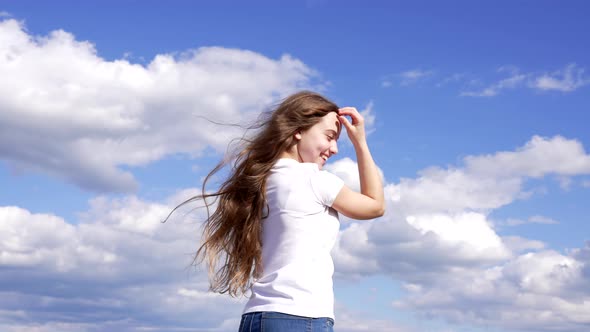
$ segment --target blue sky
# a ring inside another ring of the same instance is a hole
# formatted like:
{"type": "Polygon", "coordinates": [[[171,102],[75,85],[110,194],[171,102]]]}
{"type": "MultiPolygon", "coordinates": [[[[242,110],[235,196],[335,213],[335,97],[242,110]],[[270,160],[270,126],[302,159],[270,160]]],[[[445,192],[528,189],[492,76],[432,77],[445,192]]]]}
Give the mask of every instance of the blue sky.
{"type": "MultiPolygon", "coordinates": [[[[241,134],[239,129],[215,126],[201,118],[245,124],[282,97],[301,89],[318,90],[343,106],[355,106],[365,114],[370,132],[369,142],[384,177],[388,205],[385,217],[363,223],[343,218],[338,242],[334,250],[337,329],[341,331],[587,331],[590,325],[590,216],[589,90],[588,4],[582,1],[489,1],[413,2],[291,1],[283,5],[272,2],[109,1],[93,2],[54,1],[50,3],[0,0],[0,292],[0,329],[4,331],[135,331],[148,328],[158,331],[236,331],[243,300],[208,294],[205,271],[185,269],[197,244],[203,211],[177,214],[167,225],[158,223],[169,210],[198,189],[204,176],[220,159],[230,139],[241,134]]],[[[326,166],[353,187],[358,186],[352,145],[342,138],[338,155],[326,166]]]]}

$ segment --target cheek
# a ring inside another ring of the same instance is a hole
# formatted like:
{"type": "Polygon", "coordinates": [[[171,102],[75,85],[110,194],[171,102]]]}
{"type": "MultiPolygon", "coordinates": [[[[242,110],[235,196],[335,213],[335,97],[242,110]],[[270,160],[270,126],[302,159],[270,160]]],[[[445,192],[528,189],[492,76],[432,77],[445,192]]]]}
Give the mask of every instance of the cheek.
{"type": "Polygon", "coordinates": [[[317,146],[319,147],[318,148],[319,152],[322,152],[327,150],[331,147],[331,143],[329,142],[323,142],[317,146]]]}
{"type": "Polygon", "coordinates": [[[327,150],[331,147],[332,143],[323,136],[323,134],[316,135],[307,137],[307,139],[302,142],[305,150],[314,156],[318,155],[327,150]]]}

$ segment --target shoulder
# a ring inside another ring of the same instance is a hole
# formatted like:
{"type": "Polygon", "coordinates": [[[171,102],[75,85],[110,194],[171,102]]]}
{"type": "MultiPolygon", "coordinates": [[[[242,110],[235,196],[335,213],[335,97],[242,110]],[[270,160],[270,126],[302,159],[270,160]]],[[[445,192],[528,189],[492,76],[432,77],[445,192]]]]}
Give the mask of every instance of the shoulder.
{"type": "Polygon", "coordinates": [[[317,170],[310,178],[311,187],[314,193],[318,199],[321,203],[327,206],[331,206],[336,197],[344,185],[344,181],[337,176],[327,171],[323,170],[317,170]]]}

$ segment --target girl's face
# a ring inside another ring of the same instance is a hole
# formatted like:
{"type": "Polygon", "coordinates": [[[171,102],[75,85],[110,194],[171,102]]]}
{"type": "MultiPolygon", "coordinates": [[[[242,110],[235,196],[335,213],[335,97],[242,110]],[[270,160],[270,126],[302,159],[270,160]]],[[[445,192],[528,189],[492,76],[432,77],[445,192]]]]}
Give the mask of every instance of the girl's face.
{"type": "Polygon", "coordinates": [[[337,141],[339,137],[341,126],[336,112],[331,112],[326,115],[317,123],[307,130],[298,133],[294,136],[298,140],[297,144],[298,160],[302,162],[316,163],[322,169],[328,158],[338,152],[337,141]]]}

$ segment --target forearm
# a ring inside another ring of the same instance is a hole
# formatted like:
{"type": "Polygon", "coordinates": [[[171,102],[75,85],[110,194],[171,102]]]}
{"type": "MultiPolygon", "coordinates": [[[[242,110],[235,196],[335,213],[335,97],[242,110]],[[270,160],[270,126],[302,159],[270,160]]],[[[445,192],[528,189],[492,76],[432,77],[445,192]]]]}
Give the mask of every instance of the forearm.
{"type": "Polygon", "coordinates": [[[377,167],[373,159],[367,143],[368,142],[365,141],[355,144],[355,148],[359,173],[361,194],[369,197],[376,201],[377,205],[384,209],[384,196],[382,180],[377,167]]]}

